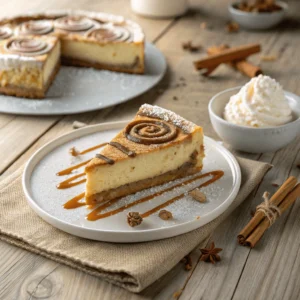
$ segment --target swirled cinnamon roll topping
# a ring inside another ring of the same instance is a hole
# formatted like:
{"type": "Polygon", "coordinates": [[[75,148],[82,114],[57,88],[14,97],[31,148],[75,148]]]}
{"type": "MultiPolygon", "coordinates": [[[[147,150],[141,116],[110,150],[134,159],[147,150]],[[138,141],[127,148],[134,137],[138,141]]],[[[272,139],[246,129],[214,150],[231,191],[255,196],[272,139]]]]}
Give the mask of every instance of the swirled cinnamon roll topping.
{"type": "Polygon", "coordinates": [[[163,121],[149,120],[139,120],[129,123],[125,129],[125,136],[131,141],[137,143],[149,145],[152,144],[159,144],[169,142],[173,140],[177,137],[178,131],[174,125],[167,123],[163,121]]]}
{"type": "Polygon", "coordinates": [[[19,33],[22,35],[41,35],[46,34],[52,31],[53,29],[53,25],[51,21],[45,20],[38,20],[36,21],[30,21],[22,23],[19,28],[19,33]]]}
{"type": "Polygon", "coordinates": [[[11,28],[7,26],[4,26],[0,27],[0,40],[6,39],[12,36],[13,32],[11,28]]]}
{"type": "Polygon", "coordinates": [[[103,27],[95,29],[91,31],[87,34],[87,36],[95,39],[98,41],[111,41],[109,42],[115,41],[113,42],[122,41],[126,41],[130,39],[131,35],[130,31],[126,28],[118,26],[112,26],[110,27],[103,27]]]}
{"type": "Polygon", "coordinates": [[[146,116],[151,118],[155,118],[160,119],[169,123],[171,123],[175,126],[182,129],[185,133],[189,133],[193,131],[196,126],[195,124],[181,117],[175,113],[171,111],[157,106],[153,106],[148,104],[143,104],[140,108],[137,115],[146,116]]]}
{"type": "Polygon", "coordinates": [[[86,17],[76,16],[67,16],[65,17],[59,18],[55,20],[54,25],[56,28],[71,32],[85,31],[90,29],[94,27],[95,26],[95,22],[93,20],[86,17]]]}
{"type": "Polygon", "coordinates": [[[36,39],[24,38],[15,38],[7,43],[6,48],[8,51],[16,54],[20,54],[32,56],[39,55],[43,54],[49,51],[49,49],[48,44],[44,41],[36,39]]]}

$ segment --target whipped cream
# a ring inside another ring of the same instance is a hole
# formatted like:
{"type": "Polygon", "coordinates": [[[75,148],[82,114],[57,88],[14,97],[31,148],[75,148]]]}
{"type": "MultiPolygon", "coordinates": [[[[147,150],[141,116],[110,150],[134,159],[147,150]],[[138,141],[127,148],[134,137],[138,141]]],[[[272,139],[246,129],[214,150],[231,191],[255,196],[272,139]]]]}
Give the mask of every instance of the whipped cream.
{"type": "Polygon", "coordinates": [[[231,123],[251,127],[266,127],[279,126],[287,123],[292,120],[292,111],[284,94],[282,87],[273,79],[268,76],[260,75],[254,78],[244,86],[241,89],[237,94],[232,96],[225,108],[224,115],[224,119],[231,123]]]}

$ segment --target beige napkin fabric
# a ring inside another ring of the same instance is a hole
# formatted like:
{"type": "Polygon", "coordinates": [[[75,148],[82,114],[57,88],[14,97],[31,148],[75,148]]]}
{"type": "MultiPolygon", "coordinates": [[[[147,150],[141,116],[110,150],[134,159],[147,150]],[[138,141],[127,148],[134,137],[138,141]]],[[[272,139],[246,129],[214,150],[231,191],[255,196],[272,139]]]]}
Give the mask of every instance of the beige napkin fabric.
{"type": "Polygon", "coordinates": [[[214,229],[244,200],[261,180],[271,165],[267,164],[238,158],[242,173],[242,184],[239,194],[227,211],[213,221],[194,231],[172,238],[150,242],[134,244],[118,244],[93,241],[73,236],[57,229],[42,220],[29,206],[24,195],[21,182],[22,170],[19,170],[7,178],[0,182],[0,239],[17,246],[80,270],[92,275],[97,276],[133,292],[139,292],[159,278],[171,269],[186,255],[211,234],[214,229]]]}

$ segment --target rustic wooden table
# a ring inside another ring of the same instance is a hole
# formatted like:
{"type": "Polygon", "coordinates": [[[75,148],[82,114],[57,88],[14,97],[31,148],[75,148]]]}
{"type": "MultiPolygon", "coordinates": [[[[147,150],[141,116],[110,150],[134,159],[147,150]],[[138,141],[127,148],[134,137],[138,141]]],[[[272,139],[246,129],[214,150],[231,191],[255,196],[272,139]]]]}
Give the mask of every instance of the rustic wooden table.
{"type": "MultiPolygon", "coordinates": [[[[77,0],[33,1],[13,0],[1,3],[0,17],[27,12],[33,9],[43,10],[64,8],[83,9],[110,12],[123,15],[140,23],[146,32],[147,40],[153,42],[165,54],[169,66],[166,76],[158,86],[144,95],[124,104],[91,113],[68,116],[37,117],[0,114],[0,147],[1,151],[0,170],[2,179],[24,164],[33,153],[47,142],[63,134],[72,130],[72,122],[76,120],[92,124],[110,121],[130,119],[142,103],[154,103],[175,111],[196,123],[203,125],[206,135],[218,138],[210,125],[207,109],[208,100],[216,93],[224,89],[246,83],[248,78],[222,65],[212,78],[203,78],[193,70],[192,61],[203,54],[192,54],[182,51],[181,42],[191,40],[206,47],[215,44],[226,43],[233,45],[261,42],[264,54],[273,54],[277,56],[276,62],[259,62],[259,56],[251,58],[253,62],[260,63],[265,73],[275,78],[289,91],[300,94],[300,57],[299,53],[300,41],[300,1],[289,1],[290,9],[289,16],[279,28],[263,32],[250,32],[242,31],[230,34],[225,31],[228,1],[213,0],[209,1],[199,0],[191,0],[191,10],[185,17],[166,20],[152,20],[136,16],[131,12],[128,0],[77,0]],[[208,29],[201,29],[201,22],[207,22],[208,29]]],[[[247,200],[213,233],[211,240],[224,249],[221,254],[223,260],[215,265],[199,262],[200,252],[197,248],[192,254],[194,268],[190,271],[183,270],[182,264],[178,264],[175,268],[140,294],[133,294],[99,279],[7,244],[0,241],[0,299],[174,299],[174,293],[182,289],[180,299],[300,299],[300,200],[280,218],[265,235],[256,248],[252,250],[238,245],[236,241],[237,233],[249,219],[249,213],[261,200],[262,193],[266,190],[274,192],[276,188],[271,183],[275,181],[281,183],[290,175],[300,176],[298,165],[300,161],[300,137],[291,144],[278,152],[243,156],[273,164],[273,168],[247,200]]]]}

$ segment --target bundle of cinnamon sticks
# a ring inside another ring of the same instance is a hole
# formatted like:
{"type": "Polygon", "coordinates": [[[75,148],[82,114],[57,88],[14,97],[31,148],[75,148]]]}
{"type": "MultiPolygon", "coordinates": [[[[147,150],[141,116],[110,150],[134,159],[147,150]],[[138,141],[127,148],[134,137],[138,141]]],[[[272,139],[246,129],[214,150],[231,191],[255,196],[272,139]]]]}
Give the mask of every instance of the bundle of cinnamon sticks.
{"type": "Polygon", "coordinates": [[[214,46],[207,49],[208,56],[204,58],[194,62],[194,67],[198,70],[206,69],[203,75],[208,76],[220,65],[223,63],[227,64],[251,78],[257,76],[263,72],[259,67],[252,64],[247,61],[246,58],[251,55],[260,52],[261,48],[259,44],[250,44],[231,48],[227,45],[214,46]]]}
{"type": "Polygon", "coordinates": [[[264,209],[257,209],[256,212],[251,220],[239,234],[238,239],[239,244],[253,248],[258,242],[262,237],[265,232],[281,214],[285,212],[296,200],[300,195],[300,183],[297,183],[297,179],[291,175],[282,185],[269,200],[266,206],[263,202],[259,207],[264,207],[264,209]],[[271,212],[273,216],[268,215],[271,212]]]}

